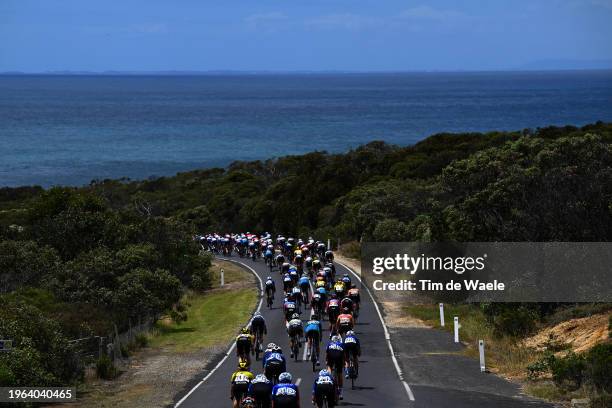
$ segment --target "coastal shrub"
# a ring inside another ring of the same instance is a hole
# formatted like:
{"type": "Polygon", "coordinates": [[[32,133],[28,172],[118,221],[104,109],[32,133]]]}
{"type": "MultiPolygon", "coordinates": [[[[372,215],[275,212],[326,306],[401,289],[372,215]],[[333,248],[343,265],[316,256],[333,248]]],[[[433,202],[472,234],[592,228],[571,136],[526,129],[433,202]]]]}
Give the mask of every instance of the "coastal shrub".
{"type": "Polygon", "coordinates": [[[114,379],[117,375],[117,370],[109,356],[105,355],[101,355],[96,362],[96,373],[98,377],[106,380],[110,380],[114,379]]]}
{"type": "Polygon", "coordinates": [[[593,387],[599,391],[610,393],[612,393],[612,343],[610,342],[605,343],[594,346],[586,355],[585,359],[586,367],[586,376],[593,387]]]}
{"type": "Polygon", "coordinates": [[[83,369],[81,362],[68,340],[62,332],[58,323],[46,317],[36,308],[21,301],[0,296],[0,332],[4,338],[13,339],[13,347],[12,351],[0,354],[0,364],[3,368],[5,378],[13,378],[14,385],[27,386],[50,386],[68,384],[78,380],[82,377],[83,369]]]}
{"type": "Polygon", "coordinates": [[[552,359],[549,364],[553,380],[558,387],[568,391],[573,391],[579,388],[582,384],[585,376],[586,362],[584,356],[570,352],[565,357],[552,359]]]}
{"type": "Polygon", "coordinates": [[[482,309],[489,323],[493,326],[495,335],[502,336],[523,337],[534,331],[539,317],[538,311],[533,307],[526,305],[517,306],[513,304],[491,303],[482,305],[482,309]]]}
{"type": "Polygon", "coordinates": [[[143,333],[139,333],[135,336],[134,340],[138,348],[144,348],[148,346],[148,342],[149,342],[147,335],[143,333]]]}

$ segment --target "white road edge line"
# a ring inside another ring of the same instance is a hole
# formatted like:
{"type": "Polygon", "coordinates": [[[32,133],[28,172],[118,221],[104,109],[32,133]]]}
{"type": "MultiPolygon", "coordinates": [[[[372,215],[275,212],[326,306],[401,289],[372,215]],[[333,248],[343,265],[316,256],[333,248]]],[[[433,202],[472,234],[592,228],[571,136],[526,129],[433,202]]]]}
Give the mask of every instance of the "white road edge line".
{"type": "MultiPolygon", "coordinates": [[[[236,345],[234,341],[231,346],[225,355],[213,369],[197,384],[180,400],[175,404],[175,408],[179,407],[192,393],[213,375],[216,370],[220,367],[231,354],[234,349],[236,345]]],[[[239,264],[247,268],[251,273],[255,275],[259,282],[260,292],[260,299],[257,307],[256,312],[259,312],[262,306],[264,293],[262,280],[254,269],[247,265],[242,262],[233,260],[226,258],[218,257],[218,259],[235,263],[239,264]]],[[[249,320],[248,326],[250,326],[250,322],[249,320]]]]}
{"type": "MultiPolygon", "coordinates": [[[[399,378],[403,385],[409,397],[410,401],[415,401],[414,395],[408,384],[404,379],[403,374],[396,357],[391,342],[390,335],[385,323],[380,309],[371,292],[367,286],[362,285],[370,297],[374,305],[384,330],[385,337],[391,356],[393,362],[397,373],[399,378]]],[[[348,266],[341,262],[335,261],[337,263],[342,266],[348,270],[362,283],[362,280],[360,276],[348,266]]]]}

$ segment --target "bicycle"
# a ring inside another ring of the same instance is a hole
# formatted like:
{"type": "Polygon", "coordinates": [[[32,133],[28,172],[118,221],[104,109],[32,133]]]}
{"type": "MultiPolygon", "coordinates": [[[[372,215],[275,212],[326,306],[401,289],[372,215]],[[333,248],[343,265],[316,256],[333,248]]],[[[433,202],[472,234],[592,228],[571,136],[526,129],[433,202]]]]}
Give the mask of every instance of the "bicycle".
{"type": "Polygon", "coordinates": [[[269,309],[272,309],[272,305],[274,300],[274,295],[272,291],[271,290],[267,290],[266,292],[267,296],[267,305],[269,309]]]}
{"type": "Polygon", "coordinates": [[[317,368],[316,367],[316,363],[318,360],[318,355],[316,354],[316,350],[315,339],[312,339],[310,347],[310,360],[312,364],[312,368],[313,372],[315,372],[317,368]]]}
{"type": "Polygon", "coordinates": [[[260,354],[263,350],[262,349],[262,335],[261,331],[258,330],[255,334],[255,348],[254,346],[256,362],[257,360],[258,362],[260,354]]]}
{"type": "Polygon", "coordinates": [[[353,353],[352,352],[349,358],[349,364],[347,369],[347,373],[349,377],[350,380],[351,378],[351,389],[355,390],[355,381],[358,377],[358,370],[355,364],[355,359],[358,357],[353,353]]]}
{"type": "Polygon", "coordinates": [[[295,362],[299,361],[299,353],[300,345],[299,336],[296,334],[291,337],[292,342],[292,346],[291,349],[294,356],[294,358],[295,362]]]}

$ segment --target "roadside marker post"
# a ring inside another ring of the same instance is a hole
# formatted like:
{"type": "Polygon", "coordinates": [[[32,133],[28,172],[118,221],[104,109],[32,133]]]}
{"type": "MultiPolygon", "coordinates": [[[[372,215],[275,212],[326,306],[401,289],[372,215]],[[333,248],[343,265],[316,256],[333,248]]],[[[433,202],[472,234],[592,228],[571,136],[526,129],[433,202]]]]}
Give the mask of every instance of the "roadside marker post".
{"type": "Polygon", "coordinates": [[[459,320],[457,316],[455,316],[454,319],[454,341],[455,343],[459,343],[459,320]]]}
{"type": "Polygon", "coordinates": [[[440,326],[443,327],[445,326],[444,313],[444,304],[442,303],[439,304],[440,312],[440,326]]]}
{"type": "Polygon", "coordinates": [[[327,250],[331,250],[331,241],[328,237],[327,244],[327,250]]]}
{"type": "Polygon", "coordinates": [[[224,269],[221,269],[220,272],[220,286],[224,286],[224,269]]]}
{"type": "Polygon", "coordinates": [[[482,372],[486,372],[485,359],[484,344],[484,340],[479,340],[479,345],[480,365],[480,371],[482,372]]]}

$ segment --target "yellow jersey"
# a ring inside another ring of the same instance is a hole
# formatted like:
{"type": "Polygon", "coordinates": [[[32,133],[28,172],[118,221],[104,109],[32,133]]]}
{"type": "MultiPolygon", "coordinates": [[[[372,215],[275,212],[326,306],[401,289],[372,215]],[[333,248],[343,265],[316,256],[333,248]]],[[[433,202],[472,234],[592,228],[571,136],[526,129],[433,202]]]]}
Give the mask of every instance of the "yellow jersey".
{"type": "Polygon", "coordinates": [[[234,384],[242,384],[249,383],[254,379],[254,375],[249,371],[239,369],[233,373],[231,377],[231,383],[234,384]]]}

